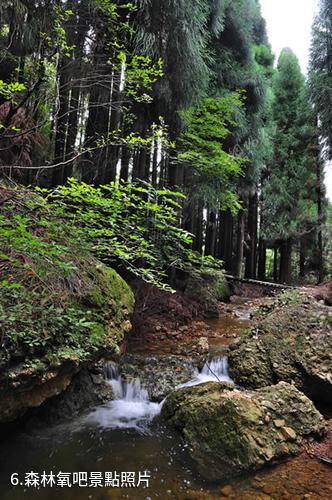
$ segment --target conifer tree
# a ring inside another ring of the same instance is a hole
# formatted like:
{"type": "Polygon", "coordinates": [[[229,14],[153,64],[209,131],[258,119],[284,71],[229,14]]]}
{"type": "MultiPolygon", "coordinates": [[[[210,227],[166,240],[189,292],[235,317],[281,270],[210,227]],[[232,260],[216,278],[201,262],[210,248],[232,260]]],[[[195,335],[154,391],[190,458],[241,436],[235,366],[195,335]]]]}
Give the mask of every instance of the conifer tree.
{"type": "Polygon", "coordinates": [[[306,92],[305,80],[302,74],[297,57],[290,49],[284,49],[281,54],[278,63],[277,71],[273,81],[273,91],[272,116],[274,124],[273,144],[274,149],[270,172],[263,189],[264,201],[264,226],[263,231],[266,239],[274,241],[280,250],[279,278],[281,282],[289,282],[291,277],[291,264],[292,248],[306,232],[308,223],[313,222],[314,187],[315,183],[314,178],[315,172],[309,159],[310,148],[312,144],[314,129],[311,119],[312,115],[306,92]]]}
{"type": "Polygon", "coordinates": [[[332,156],[332,0],[320,0],[320,11],[314,22],[312,33],[312,41],[310,58],[309,79],[312,100],[316,114],[319,120],[321,136],[325,141],[326,148],[325,152],[330,159],[332,156]]]}

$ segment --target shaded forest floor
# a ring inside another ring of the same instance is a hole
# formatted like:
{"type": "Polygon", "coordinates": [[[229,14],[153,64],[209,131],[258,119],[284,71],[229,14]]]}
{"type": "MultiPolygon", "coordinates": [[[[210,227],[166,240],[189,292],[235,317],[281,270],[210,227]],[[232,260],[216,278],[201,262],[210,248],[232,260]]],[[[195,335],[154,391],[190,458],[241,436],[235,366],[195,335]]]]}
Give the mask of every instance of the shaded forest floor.
{"type": "MultiPolygon", "coordinates": [[[[164,292],[140,280],[130,283],[135,295],[135,309],[132,323],[134,335],[131,340],[137,340],[141,350],[152,353],[159,352],[166,354],[187,355],[197,347],[198,340],[204,338],[219,338],[220,342],[226,345],[236,338],[242,335],[242,330],[250,327],[250,320],[259,308],[268,308],[272,306],[275,298],[283,290],[267,286],[249,283],[236,283],[229,303],[219,303],[219,318],[206,318],[201,304],[194,300],[190,299],[180,292],[172,294],[164,292]]],[[[332,305],[332,279],[318,286],[306,286],[299,289],[317,301],[323,301],[328,305],[332,305]]]]}

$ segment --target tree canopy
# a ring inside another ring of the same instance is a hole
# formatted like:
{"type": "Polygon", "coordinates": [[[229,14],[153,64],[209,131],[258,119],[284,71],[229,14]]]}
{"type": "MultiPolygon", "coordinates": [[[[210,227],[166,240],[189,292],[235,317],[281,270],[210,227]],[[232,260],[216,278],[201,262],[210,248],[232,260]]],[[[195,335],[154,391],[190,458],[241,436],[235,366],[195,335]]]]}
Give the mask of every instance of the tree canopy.
{"type": "MultiPolygon", "coordinates": [[[[325,212],[322,154],[329,156],[332,142],[330,109],[331,83],[330,67],[331,1],[321,0],[321,12],[314,23],[309,85],[301,73],[296,56],[285,48],[276,67],[258,0],[133,1],[111,0],[33,0],[7,0],[0,5],[0,166],[2,176],[20,183],[53,189],[73,178],[86,184],[75,186],[111,186],[116,194],[120,186],[146,186],[141,195],[142,203],[151,203],[157,193],[173,189],[180,197],[175,213],[174,227],[191,235],[185,246],[201,255],[209,255],[222,261],[226,271],[242,276],[267,278],[267,260],[274,251],[274,279],[286,281],[299,274],[316,272],[322,280],[325,212]]],[[[115,223],[126,225],[126,195],[123,214],[115,223]]],[[[137,211],[143,208],[136,197],[137,211]]]]}

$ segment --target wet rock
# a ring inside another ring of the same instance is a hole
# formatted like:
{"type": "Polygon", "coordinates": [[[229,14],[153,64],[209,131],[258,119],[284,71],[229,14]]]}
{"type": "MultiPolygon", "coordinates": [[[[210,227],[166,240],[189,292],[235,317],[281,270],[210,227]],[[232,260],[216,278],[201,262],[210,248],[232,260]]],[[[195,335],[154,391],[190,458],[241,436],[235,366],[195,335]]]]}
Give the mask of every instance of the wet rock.
{"type": "MultiPolygon", "coordinates": [[[[15,355],[8,360],[5,369],[0,369],[0,425],[10,423],[25,416],[29,411],[38,408],[48,400],[57,396],[68,389],[71,383],[80,371],[93,364],[106,355],[112,355],[120,350],[119,346],[123,341],[124,336],[131,327],[130,318],[134,304],[133,294],[129,287],[119,275],[113,270],[92,259],[92,262],[87,262],[85,271],[91,278],[91,286],[83,289],[80,301],[75,307],[79,311],[93,310],[95,330],[86,330],[84,343],[81,347],[67,339],[62,330],[52,332],[52,339],[44,350],[33,349],[22,358],[22,352],[19,347],[15,355]]],[[[75,306],[71,302],[63,306],[63,315],[67,314],[66,307],[71,308],[75,306]]],[[[36,331],[43,328],[32,315],[36,331]]],[[[0,349],[0,365],[3,358],[4,349],[0,349]]],[[[83,279],[84,275],[79,275],[76,280],[83,279]]],[[[42,339],[45,332],[41,330],[40,336],[42,339]]],[[[85,393],[89,392],[86,386],[85,393]]],[[[89,397],[86,393],[85,399],[89,397]]]]}
{"type": "Polygon", "coordinates": [[[296,433],[292,428],[288,427],[282,427],[281,430],[281,432],[284,438],[288,441],[295,441],[297,437],[296,433]]]}
{"type": "Polygon", "coordinates": [[[276,419],[278,420],[274,420],[273,422],[276,427],[279,428],[283,427],[285,425],[285,421],[282,419],[276,419]]]}
{"type": "Polygon", "coordinates": [[[231,345],[229,355],[229,364],[231,377],[241,386],[252,389],[266,386],[281,381],[292,383],[312,399],[319,402],[330,402],[332,398],[332,323],[329,317],[329,308],[303,295],[291,296],[288,291],[288,296],[282,295],[253,325],[248,336],[231,345]]]}
{"type": "Polygon", "coordinates": [[[136,378],[139,378],[143,387],[147,389],[151,400],[157,402],[161,401],[180,384],[187,382],[192,378],[195,372],[195,367],[192,360],[184,357],[165,355],[148,356],[140,355],[126,354],[121,358],[120,369],[122,377],[128,380],[136,378]]]}
{"type": "Polygon", "coordinates": [[[312,289],[309,288],[308,292],[312,294],[316,299],[317,300],[322,302],[329,306],[332,306],[332,280],[330,280],[318,286],[311,288],[312,289]]]}
{"type": "Polygon", "coordinates": [[[180,431],[188,445],[192,457],[196,462],[200,473],[210,480],[221,480],[248,471],[257,469],[271,462],[296,453],[303,437],[309,435],[320,436],[324,429],[324,420],[311,401],[293,386],[284,382],[254,391],[241,391],[226,383],[216,383],[212,382],[193,387],[180,389],[168,396],[162,408],[162,417],[180,431]],[[282,419],[286,425],[279,430],[272,421],[282,419]],[[263,419],[268,411],[272,414],[272,419],[267,422],[263,419]],[[265,402],[270,401],[275,410],[266,409],[265,402]]]}
{"type": "Polygon", "coordinates": [[[189,341],[182,344],[180,349],[181,354],[186,357],[192,360],[193,363],[202,368],[209,354],[209,342],[207,337],[198,337],[200,338],[193,339],[189,341]]]}
{"type": "Polygon", "coordinates": [[[229,497],[230,495],[234,494],[234,491],[231,485],[225,485],[221,490],[221,494],[225,497],[229,497]]]}
{"type": "Polygon", "coordinates": [[[93,407],[105,403],[113,398],[113,391],[111,385],[107,383],[103,370],[100,365],[94,365],[88,369],[86,368],[75,375],[66,389],[58,395],[49,399],[36,411],[28,422],[29,425],[35,425],[54,424],[73,417],[74,415],[93,407]]]}

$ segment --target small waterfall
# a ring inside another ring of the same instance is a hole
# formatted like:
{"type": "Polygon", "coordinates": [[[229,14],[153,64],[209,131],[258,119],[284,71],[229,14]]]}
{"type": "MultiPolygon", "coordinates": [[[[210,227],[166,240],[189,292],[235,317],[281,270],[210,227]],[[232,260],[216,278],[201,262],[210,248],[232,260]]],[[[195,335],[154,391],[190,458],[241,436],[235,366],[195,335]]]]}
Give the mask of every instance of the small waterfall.
{"type": "MultiPolygon", "coordinates": [[[[104,428],[136,429],[142,432],[148,432],[148,425],[156,415],[160,413],[163,402],[159,403],[155,403],[149,400],[148,391],[142,387],[140,379],[133,379],[128,381],[122,378],[118,365],[114,363],[108,363],[105,368],[105,375],[106,379],[113,389],[115,399],[102,406],[97,408],[87,417],[87,421],[104,428]]],[[[189,382],[180,385],[176,388],[195,386],[210,381],[223,381],[232,382],[228,374],[228,363],[226,357],[218,357],[206,362],[202,370],[197,370],[194,376],[189,382]]]]}
{"type": "Polygon", "coordinates": [[[228,372],[228,359],[225,355],[221,357],[214,358],[210,361],[206,362],[201,372],[202,375],[210,377],[212,375],[215,379],[223,381],[231,381],[228,372]]]}
{"type": "Polygon", "coordinates": [[[180,385],[179,387],[189,387],[212,381],[224,381],[228,382],[233,383],[233,382],[229,375],[228,370],[228,360],[226,356],[213,358],[211,361],[207,361],[201,371],[197,370],[197,371],[193,379],[186,383],[180,385]]]}
{"type": "Polygon", "coordinates": [[[148,391],[142,387],[139,379],[135,379],[128,381],[124,380],[121,376],[118,365],[114,363],[108,363],[105,369],[105,375],[108,382],[112,386],[115,399],[109,402],[105,405],[97,408],[88,418],[90,422],[98,423],[99,426],[106,428],[134,428],[142,431],[146,430],[147,423],[151,421],[161,410],[161,403],[155,403],[149,400],[148,391]]]}
{"type": "Polygon", "coordinates": [[[105,373],[106,379],[112,387],[115,396],[115,400],[136,401],[149,401],[149,396],[147,390],[141,387],[141,383],[139,379],[133,379],[129,381],[126,381],[121,377],[118,365],[115,363],[108,363],[105,368],[105,373]]]}

